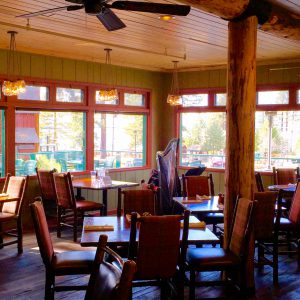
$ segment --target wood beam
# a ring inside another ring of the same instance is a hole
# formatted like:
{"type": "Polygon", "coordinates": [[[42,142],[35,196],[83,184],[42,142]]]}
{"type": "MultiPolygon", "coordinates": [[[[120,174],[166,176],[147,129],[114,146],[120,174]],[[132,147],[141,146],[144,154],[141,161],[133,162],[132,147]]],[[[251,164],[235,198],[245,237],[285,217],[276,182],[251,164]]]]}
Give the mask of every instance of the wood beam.
{"type": "MultiPolygon", "coordinates": [[[[251,16],[244,20],[238,21],[229,21],[228,57],[227,91],[226,138],[226,157],[225,180],[225,242],[228,238],[229,229],[231,226],[233,213],[237,195],[253,200],[254,186],[254,145],[255,123],[256,85],[256,55],[257,33],[257,17],[251,16]]],[[[249,289],[254,287],[253,264],[253,260],[254,242],[252,241],[249,253],[250,264],[247,270],[247,281],[249,289]]]]}
{"type": "Polygon", "coordinates": [[[281,37],[300,41],[300,14],[291,11],[283,7],[278,3],[271,0],[233,0],[229,1],[223,0],[178,0],[183,3],[190,5],[195,8],[214,14],[222,18],[231,21],[236,20],[236,21],[244,19],[250,16],[258,16],[258,22],[261,26],[259,29],[281,37]]]}

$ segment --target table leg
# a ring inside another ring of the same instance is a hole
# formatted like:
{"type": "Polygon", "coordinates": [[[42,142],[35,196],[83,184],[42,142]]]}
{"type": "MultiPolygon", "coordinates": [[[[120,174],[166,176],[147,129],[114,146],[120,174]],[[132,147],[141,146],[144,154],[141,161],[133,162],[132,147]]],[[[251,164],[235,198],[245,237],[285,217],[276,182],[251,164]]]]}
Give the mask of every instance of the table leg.
{"type": "Polygon", "coordinates": [[[105,217],[106,215],[107,217],[107,189],[103,189],[102,193],[103,197],[102,201],[103,201],[104,208],[103,212],[105,217]]]}
{"type": "Polygon", "coordinates": [[[120,217],[121,217],[121,188],[118,188],[118,192],[117,205],[117,216],[120,217]]]}

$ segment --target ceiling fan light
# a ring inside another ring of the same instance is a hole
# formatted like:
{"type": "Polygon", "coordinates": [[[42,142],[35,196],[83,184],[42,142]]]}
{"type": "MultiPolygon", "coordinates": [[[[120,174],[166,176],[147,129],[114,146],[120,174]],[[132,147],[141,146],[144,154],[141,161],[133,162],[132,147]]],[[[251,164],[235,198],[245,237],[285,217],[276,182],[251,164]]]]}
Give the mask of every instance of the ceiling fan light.
{"type": "Polygon", "coordinates": [[[161,15],[160,14],[159,19],[165,21],[169,21],[173,19],[174,19],[176,18],[172,15],[165,14],[167,15],[161,15]]]}

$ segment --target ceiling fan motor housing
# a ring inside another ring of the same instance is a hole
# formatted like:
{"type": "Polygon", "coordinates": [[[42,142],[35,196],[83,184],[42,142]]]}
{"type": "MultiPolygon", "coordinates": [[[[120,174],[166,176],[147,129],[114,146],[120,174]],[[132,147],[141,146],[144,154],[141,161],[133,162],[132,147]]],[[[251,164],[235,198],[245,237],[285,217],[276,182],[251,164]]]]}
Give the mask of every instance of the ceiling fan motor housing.
{"type": "Polygon", "coordinates": [[[88,14],[93,15],[97,15],[102,12],[105,7],[106,1],[100,0],[86,0],[84,3],[85,8],[85,12],[88,14]]]}

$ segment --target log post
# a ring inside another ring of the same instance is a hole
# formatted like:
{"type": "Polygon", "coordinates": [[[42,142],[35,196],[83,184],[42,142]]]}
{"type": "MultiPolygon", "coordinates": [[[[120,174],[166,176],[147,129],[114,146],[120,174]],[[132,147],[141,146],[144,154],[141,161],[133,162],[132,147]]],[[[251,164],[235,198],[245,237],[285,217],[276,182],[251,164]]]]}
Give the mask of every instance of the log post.
{"type": "MultiPolygon", "coordinates": [[[[227,239],[229,230],[232,220],[233,212],[237,195],[250,199],[253,199],[254,185],[254,145],[255,123],[256,87],[256,58],[257,28],[258,22],[256,16],[251,16],[242,21],[229,21],[228,60],[227,89],[226,142],[225,194],[225,242],[227,239]]],[[[253,270],[253,262],[247,271],[248,276],[247,280],[249,288],[254,287],[253,270]]],[[[254,244],[250,254],[253,254],[254,244]]]]}

